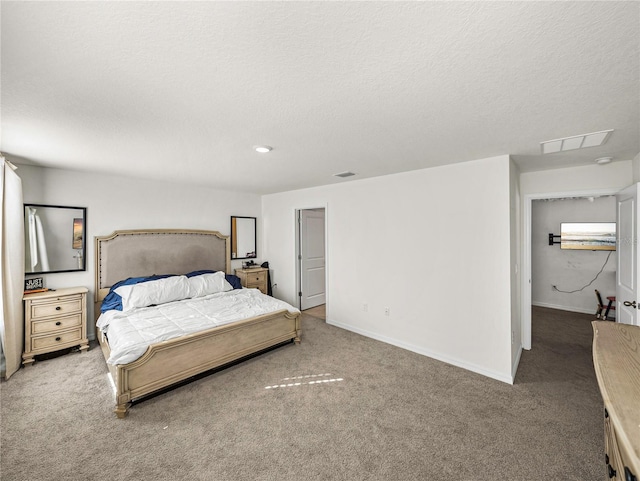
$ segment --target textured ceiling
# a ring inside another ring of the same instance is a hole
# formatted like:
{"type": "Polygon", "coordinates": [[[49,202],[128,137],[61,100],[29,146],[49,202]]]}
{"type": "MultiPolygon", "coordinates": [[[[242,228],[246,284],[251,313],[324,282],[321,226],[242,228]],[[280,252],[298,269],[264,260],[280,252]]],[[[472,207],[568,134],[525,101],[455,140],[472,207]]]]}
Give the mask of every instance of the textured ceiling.
{"type": "Polygon", "coordinates": [[[217,188],[266,193],[335,183],[504,154],[511,154],[523,171],[592,164],[596,157],[612,156],[615,160],[631,160],[640,150],[640,4],[636,2],[60,2],[3,2],[1,6],[2,152],[15,162],[211,185],[217,188]],[[616,129],[605,146],[540,156],[541,141],[607,129],[616,129]],[[258,143],[275,147],[269,154],[256,154],[251,148],[258,143]],[[342,180],[331,175],[348,169],[358,175],[342,180]]]}

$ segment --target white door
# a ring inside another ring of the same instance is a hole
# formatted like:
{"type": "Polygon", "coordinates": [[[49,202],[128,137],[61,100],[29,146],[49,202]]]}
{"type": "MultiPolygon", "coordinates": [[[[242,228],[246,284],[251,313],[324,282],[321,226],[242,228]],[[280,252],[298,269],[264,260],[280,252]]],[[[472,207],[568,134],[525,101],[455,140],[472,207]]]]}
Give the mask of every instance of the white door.
{"type": "Polygon", "coordinates": [[[616,321],[627,324],[638,325],[638,303],[640,299],[640,291],[638,287],[638,272],[640,268],[640,260],[638,256],[638,234],[640,227],[640,209],[638,209],[638,201],[640,189],[640,182],[621,191],[616,195],[617,201],[617,247],[618,261],[616,279],[616,321]]]}
{"type": "Polygon", "coordinates": [[[300,298],[302,310],[325,304],[325,216],[324,209],[300,210],[300,245],[301,293],[300,298]]]}

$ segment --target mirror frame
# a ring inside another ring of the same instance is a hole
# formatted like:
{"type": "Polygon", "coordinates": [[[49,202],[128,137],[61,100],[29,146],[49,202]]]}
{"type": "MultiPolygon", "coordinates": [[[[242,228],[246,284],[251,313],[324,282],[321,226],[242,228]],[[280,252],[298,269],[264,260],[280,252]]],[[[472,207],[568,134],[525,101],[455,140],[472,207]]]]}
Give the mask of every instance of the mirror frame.
{"type": "MultiPolygon", "coordinates": [[[[82,211],[83,225],[82,252],[82,266],[74,269],[51,270],[32,272],[26,272],[26,265],[22,267],[25,271],[25,276],[28,276],[40,274],[63,273],[68,272],[79,272],[86,271],[87,259],[87,252],[86,248],[87,242],[87,207],[53,205],[47,204],[23,203],[23,218],[26,218],[27,207],[54,208],[80,210],[82,211]]],[[[26,233],[27,225],[25,224],[24,229],[26,238],[26,233]]]]}
{"type": "Polygon", "coordinates": [[[231,216],[230,230],[231,244],[231,260],[248,259],[257,259],[257,217],[235,216],[231,216]],[[233,246],[238,242],[237,235],[237,228],[234,228],[234,219],[248,219],[253,220],[254,234],[253,244],[254,246],[254,256],[250,257],[233,257],[233,246]]]}

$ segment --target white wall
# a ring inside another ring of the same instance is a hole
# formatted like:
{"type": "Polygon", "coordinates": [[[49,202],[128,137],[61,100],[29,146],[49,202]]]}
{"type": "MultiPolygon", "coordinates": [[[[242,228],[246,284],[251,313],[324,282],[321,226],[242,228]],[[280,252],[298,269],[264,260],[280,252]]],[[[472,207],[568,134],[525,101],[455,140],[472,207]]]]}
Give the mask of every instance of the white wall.
{"type": "Polygon", "coordinates": [[[596,298],[593,289],[598,289],[604,296],[615,295],[616,251],[563,250],[559,245],[548,246],[548,233],[560,234],[560,222],[616,222],[616,204],[614,195],[596,198],[591,203],[587,198],[575,199],[534,200],[532,206],[532,304],[540,306],[592,314],[596,313],[596,298]],[[552,285],[563,291],[572,291],[585,288],[577,292],[565,293],[553,290],[552,285]],[[597,275],[604,265],[603,271],[592,284],[587,286],[597,275]]]}
{"type": "Polygon", "coordinates": [[[510,176],[509,180],[510,184],[510,242],[511,248],[510,252],[511,284],[511,368],[512,378],[515,379],[516,374],[522,350],[522,344],[521,295],[521,278],[520,271],[521,243],[521,226],[520,207],[521,201],[519,181],[519,170],[513,162],[510,162],[510,176]]]}
{"type": "Polygon", "coordinates": [[[511,361],[511,300],[510,161],[507,155],[493,158],[321,187],[263,196],[263,208],[265,251],[278,287],[274,295],[296,304],[295,267],[295,209],[325,207],[327,223],[327,318],[330,323],[508,382],[512,382],[511,361]],[[390,315],[385,317],[384,308],[390,307],[390,315]]]}
{"type": "Polygon", "coordinates": [[[536,194],[587,192],[597,193],[603,190],[619,190],[632,184],[632,161],[620,161],[602,165],[595,164],[587,166],[522,173],[520,179],[521,196],[536,194]]]}
{"type": "Polygon", "coordinates": [[[633,176],[633,183],[635,183],[640,182],[640,152],[633,160],[632,164],[633,176]]]}
{"type": "MultiPolygon", "coordinates": [[[[217,230],[226,235],[230,234],[230,215],[259,217],[261,201],[259,195],[216,190],[196,186],[143,180],[112,175],[102,175],[63,170],[20,165],[17,171],[22,180],[24,202],[83,207],[87,208],[86,232],[87,238],[87,271],[74,273],[59,273],[44,275],[46,287],[55,288],[73,286],[85,286],[91,290],[88,299],[88,333],[91,339],[95,337],[94,309],[95,266],[94,237],[109,234],[115,230],[150,228],[175,228],[217,230]]],[[[261,240],[261,224],[258,218],[258,244],[261,240]]],[[[232,261],[232,267],[240,267],[242,261],[232,261]]],[[[259,260],[263,253],[258,251],[259,260]]]]}

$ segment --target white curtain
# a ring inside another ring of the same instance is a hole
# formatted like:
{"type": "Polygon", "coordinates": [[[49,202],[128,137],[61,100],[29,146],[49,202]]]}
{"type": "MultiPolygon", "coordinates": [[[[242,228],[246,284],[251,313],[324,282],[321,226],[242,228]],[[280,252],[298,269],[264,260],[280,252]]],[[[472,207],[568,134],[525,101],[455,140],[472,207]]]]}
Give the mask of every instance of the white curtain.
{"type": "Polygon", "coordinates": [[[0,209],[0,307],[2,314],[2,322],[0,322],[0,370],[6,379],[18,370],[21,364],[21,358],[24,339],[23,310],[22,300],[24,285],[24,224],[22,190],[21,180],[14,171],[15,167],[7,161],[0,154],[0,161],[2,165],[0,171],[0,196],[2,200],[2,209],[0,209]]]}
{"type": "Polygon", "coordinates": [[[27,272],[42,272],[50,270],[44,233],[40,217],[37,213],[37,209],[30,207],[26,209],[25,217],[25,221],[27,228],[26,248],[27,264],[31,268],[27,272]]]}

